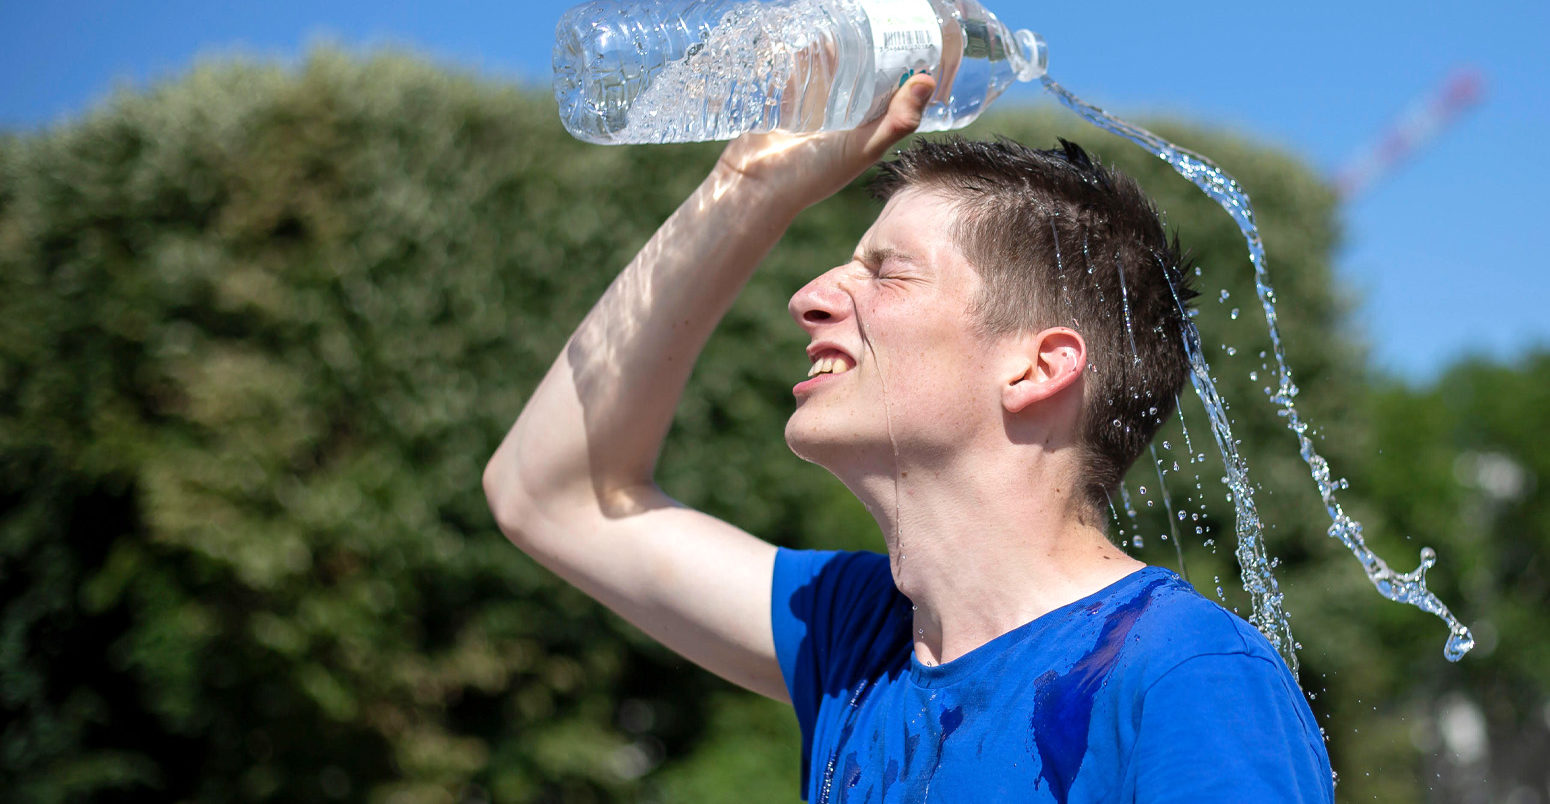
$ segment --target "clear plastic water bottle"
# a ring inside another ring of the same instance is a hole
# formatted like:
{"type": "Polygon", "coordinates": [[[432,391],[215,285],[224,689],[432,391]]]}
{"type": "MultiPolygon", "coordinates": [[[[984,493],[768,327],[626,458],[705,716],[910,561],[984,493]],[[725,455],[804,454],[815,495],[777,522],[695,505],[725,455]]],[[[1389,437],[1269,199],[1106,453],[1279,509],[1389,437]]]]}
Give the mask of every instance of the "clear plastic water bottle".
{"type": "Polygon", "coordinates": [[[1047,53],[1043,39],[1029,30],[1012,32],[975,0],[597,0],[570,9],[558,23],[553,62],[555,92],[563,124],[577,138],[601,144],[680,142],[729,139],[748,131],[782,130],[800,132],[854,128],[883,113],[894,89],[918,72],[935,75],[938,87],[924,114],[921,131],[964,127],[1015,81],[1032,81],[1045,73],[1047,53]]]}

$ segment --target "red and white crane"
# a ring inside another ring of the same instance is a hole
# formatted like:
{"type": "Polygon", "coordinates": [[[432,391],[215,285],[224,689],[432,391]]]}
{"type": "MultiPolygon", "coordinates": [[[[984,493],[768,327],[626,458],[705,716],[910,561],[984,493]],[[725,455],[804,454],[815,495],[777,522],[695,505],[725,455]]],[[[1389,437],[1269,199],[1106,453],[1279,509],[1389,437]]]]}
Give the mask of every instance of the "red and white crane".
{"type": "Polygon", "coordinates": [[[1485,85],[1484,77],[1476,68],[1464,67],[1452,72],[1438,89],[1407,109],[1376,144],[1362,152],[1337,172],[1334,179],[1337,192],[1342,199],[1349,199],[1361,193],[1456,121],[1483,98],[1485,85]]]}

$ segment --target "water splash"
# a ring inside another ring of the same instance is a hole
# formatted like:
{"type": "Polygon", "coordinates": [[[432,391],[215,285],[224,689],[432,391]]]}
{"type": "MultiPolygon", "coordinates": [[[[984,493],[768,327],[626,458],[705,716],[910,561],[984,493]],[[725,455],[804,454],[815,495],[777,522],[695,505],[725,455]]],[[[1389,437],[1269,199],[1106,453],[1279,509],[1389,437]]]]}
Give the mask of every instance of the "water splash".
{"type": "Polygon", "coordinates": [[[1183,413],[1182,402],[1176,394],[1175,399],[1175,409],[1178,414],[1182,435],[1184,442],[1186,451],[1190,458],[1190,462],[1194,463],[1194,449],[1186,422],[1183,413]]]}
{"type": "MultiPolygon", "coordinates": [[[[1131,349],[1133,363],[1139,365],[1141,361],[1135,343],[1132,326],[1132,320],[1128,300],[1128,295],[1124,279],[1124,272],[1123,267],[1116,254],[1115,267],[1121,293],[1122,305],[1125,327],[1131,349]]],[[[1086,244],[1084,234],[1084,254],[1086,244]]]]}
{"type": "Polygon", "coordinates": [[[1120,487],[1121,497],[1124,511],[1130,523],[1133,536],[1133,546],[1139,549],[1144,546],[1143,535],[1140,533],[1138,515],[1133,505],[1127,487],[1121,482],[1120,487]]]}
{"type": "MultiPolygon", "coordinates": [[[[1246,463],[1237,450],[1224,404],[1211,378],[1209,365],[1205,359],[1198,330],[1192,320],[1185,314],[1182,319],[1183,339],[1191,369],[1191,382],[1206,411],[1212,435],[1222,456],[1235,513],[1236,555],[1240,568],[1243,584],[1251,599],[1250,622],[1261,631],[1285,660],[1294,677],[1298,675],[1297,643],[1292,635],[1289,615],[1284,608],[1284,595],[1280,592],[1263,540],[1263,524],[1258,514],[1246,463]]],[[[1175,301],[1182,314],[1185,306],[1175,293],[1175,301]]]]}
{"type": "MultiPolygon", "coordinates": [[[[1279,385],[1270,396],[1298,440],[1300,457],[1307,463],[1331,522],[1326,534],[1340,541],[1351,551],[1378,592],[1387,599],[1411,605],[1443,619],[1450,631],[1443,653],[1448,660],[1457,661],[1474,646],[1472,634],[1425,585],[1425,572],[1435,564],[1436,554],[1430,547],[1422,547],[1419,567],[1408,573],[1397,572],[1365,545],[1360,524],[1346,514],[1335,493],[1344,481],[1334,481],[1327,460],[1318,454],[1294,403],[1298,391],[1287,364],[1277,322],[1275,292],[1269,282],[1263,247],[1249,199],[1235,180],[1204,157],[1181,148],[1078,99],[1045,75],[1041,82],[1063,105],[1094,125],[1131,141],[1164,161],[1223,207],[1240,229],[1246,241],[1255,274],[1255,286],[1269,331],[1279,385]]],[[[1185,318],[1185,340],[1192,364],[1192,378],[1212,421],[1212,429],[1227,465],[1239,518],[1239,555],[1246,587],[1254,598],[1255,625],[1271,624],[1276,636],[1266,632],[1273,642],[1284,633],[1284,647],[1277,645],[1295,671],[1294,647],[1268,563],[1259,562],[1263,556],[1262,529],[1256,515],[1251,521],[1251,565],[1243,563],[1245,529],[1243,499],[1253,496],[1245,475],[1240,482],[1233,473],[1245,469],[1233,446],[1224,410],[1209,403],[1208,396],[1220,405],[1200,351],[1198,330],[1185,318]]]]}
{"type": "MultiPolygon", "coordinates": [[[[1174,548],[1179,562],[1180,574],[1187,581],[1188,577],[1184,558],[1175,523],[1172,502],[1165,482],[1163,469],[1154,445],[1149,444],[1152,460],[1158,476],[1159,486],[1159,493],[1162,498],[1174,548]]],[[[1124,278],[1124,266],[1116,253],[1114,263],[1122,300],[1122,307],[1126,332],[1129,342],[1133,364],[1138,366],[1141,362],[1134,338],[1132,318],[1128,301],[1128,293],[1124,278]]],[[[1084,229],[1084,260],[1087,255],[1086,233],[1084,229]]],[[[1169,534],[1162,534],[1161,538],[1165,540],[1169,539],[1169,534]]]]}
{"type": "Polygon", "coordinates": [[[1163,502],[1172,542],[1176,552],[1181,576],[1188,583],[1188,575],[1177,529],[1174,510],[1164,477],[1164,472],[1161,460],[1158,456],[1155,444],[1148,444],[1153,463],[1158,475],[1159,489],[1163,502]]]}

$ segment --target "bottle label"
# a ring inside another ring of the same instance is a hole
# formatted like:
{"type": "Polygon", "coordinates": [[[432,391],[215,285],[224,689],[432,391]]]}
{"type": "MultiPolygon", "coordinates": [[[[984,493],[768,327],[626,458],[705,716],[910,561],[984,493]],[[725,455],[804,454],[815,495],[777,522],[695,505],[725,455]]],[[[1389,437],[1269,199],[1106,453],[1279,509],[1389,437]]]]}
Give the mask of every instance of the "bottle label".
{"type": "Polygon", "coordinates": [[[929,0],[858,0],[858,4],[867,16],[871,27],[874,53],[874,68],[878,74],[898,73],[900,86],[913,74],[932,71],[940,62],[942,50],[941,24],[929,0]]]}

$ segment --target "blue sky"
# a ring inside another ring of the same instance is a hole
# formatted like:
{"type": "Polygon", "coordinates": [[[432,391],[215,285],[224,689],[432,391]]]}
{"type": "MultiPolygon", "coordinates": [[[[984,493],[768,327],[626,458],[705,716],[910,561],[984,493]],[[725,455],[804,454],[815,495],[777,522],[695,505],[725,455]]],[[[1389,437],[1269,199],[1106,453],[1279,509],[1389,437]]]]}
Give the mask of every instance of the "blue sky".
{"type": "MultiPolygon", "coordinates": [[[[1463,5],[1420,2],[1330,2],[1270,3],[1193,0],[1171,4],[1125,2],[1043,3],[987,2],[1008,25],[1038,30],[1050,44],[1050,74],[1080,96],[1123,115],[1169,114],[1274,143],[1330,174],[1377,140],[1403,112],[1461,66],[1479,70],[1487,85],[1482,103],[1341,210],[1346,241],[1336,260],[1341,275],[1357,298],[1359,319],[1376,365],[1395,375],[1423,383],[1465,353],[1509,358],[1535,346],[1550,346],[1550,269],[1543,244],[1550,165],[1540,140],[1550,128],[1550,60],[1542,40],[1550,29],[1550,2],[1486,1],[1466,11],[1463,5]]],[[[153,2],[53,2],[4,4],[0,14],[0,128],[33,129],[78,115],[119,85],[137,86],[185,72],[196,58],[236,53],[292,60],[322,39],[359,49],[390,43],[413,48],[440,62],[497,78],[547,85],[554,23],[570,3],[563,0],[435,3],[271,0],[265,3],[153,2]]],[[[1003,102],[1053,104],[1030,88],[1021,88],[1003,102]]]]}

